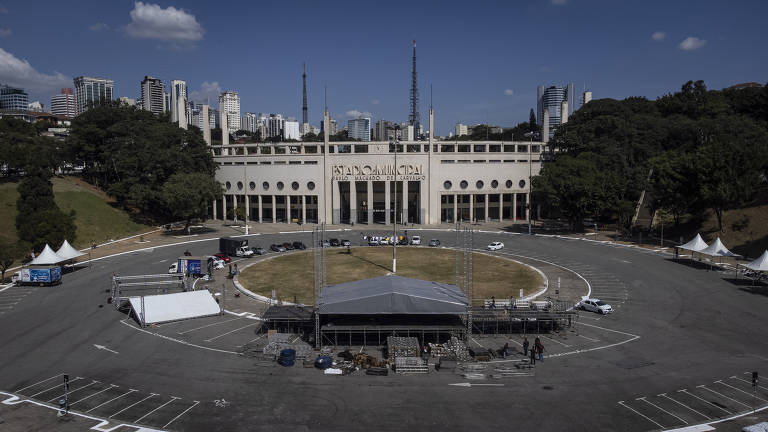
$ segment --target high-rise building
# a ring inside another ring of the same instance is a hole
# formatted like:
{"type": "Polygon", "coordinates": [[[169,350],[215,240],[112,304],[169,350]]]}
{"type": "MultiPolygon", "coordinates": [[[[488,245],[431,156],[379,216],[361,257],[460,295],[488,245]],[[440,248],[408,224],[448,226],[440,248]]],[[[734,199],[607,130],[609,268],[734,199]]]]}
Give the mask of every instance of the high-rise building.
{"type": "Polygon", "coordinates": [[[99,103],[103,101],[111,101],[114,99],[113,95],[114,81],[110,79],[81,76],[74,79],[76,110],[77,114],[79,115],[85,112],[91,104],[99,103]]]}
{"type": "Polygon", "coordinates": [[[257,122],[257,113],[247,112],[241,117],[241,129],[252,133],[256,132],[257,128],[256,126],[257,122]]]}
{"type": "Polygon", "coordinates": [[[371,137],[370,133],[371,129],[371,119],[367,117],[360,117],[356,119],[352,119],[348,120],[348,134],[349,138],[362,141],[371,141],[371,137]]]}
{"type": "Polygon", "coordinates": [[[584,91],[582,97],[582,106],[587,104],[588,103],[592,100],[592,92],[590,91],[584,91]]]}
{"type": "Polygon", "coordinates": [[[260,113],[258,117],[258,122],[263,125],[264,129],[264,135],[263,133],[262,138],[283,137],[283,133],[285,120],[283,118],[281,114],[269,114],[269,115],[260,113]]]}
{"type": "Polygon", "coordinates": [[[541,127],[543,124],[544,110],[548,108],[549,116],[549,131],[550,137],[554,134],[554,130],[561,124],[561,107],[563,101],[567,101],[568,114],[572,114],[575,101],[574,85],[571,83],[563,87],[552,86],[548,87],[540,86],[537,89],[537,94],[538,122],[541,127]]]}
{"type": "Polygon", "coordinates": [[[395,133],[394,128],[394,123],[390,121],[384,120],[380,120],[375,123],[373,130],[373,141],[387,141],[393,138],[395,133]]]}
{"type": "Polygon", "coordinates": [[[23,89],[9,86],[7,85],[0,85],[0,109],[22,111],[27,111],[29,103],[28,99],[28,95],[23,89]]]}
{"type": "Polygon", "coordinates": [[[64,116],[72,118],[76,115],[74,92],[72,88],[62,88],[61,93],[51,97],[51,113],[55,115],[64,116]]]}
{"type": "MultiPolygon", "coordinates": [[[[240,100],[238,92],[230,91],[225,91],[219,97],[219,110],[227,113],[227,126],[229,133],[233,133],[240,129],[241,129],[240,124],[241,119],[240,116],[240,100]]],[[[221,128],[224,128],[223,124],[221,128]]]]}
{"type": "Polygon", "coordinates": [[[468,126],[460,123],[457,123],[455,127],[455,135],[458,136],[468,135],[468,126]]]}
{"type": "Polygon", "coordinates": [[[187,110],[188,106],[187,101],[187,88],[185,80],[172,80],[170,86],[170,102],[171,122],[179,122],[179,127],[186,128],[188,116],[187,110]]]}
{"type": "Polygon", "coordinates": [[[414,127],[411,125],[405,125],[401,127],[400,132],[400,140],[403,141],[414,141],[416,137],[415,138],[414,127]]]}
{"type": "Polygon", "coordinates": [[[165,86],[162,80],[149,76],[145,76],[141,83],[141,101],[140,108],[151,112],[157,115],[162,114],[167,110],[165,96],[165,86]]]}
{"type": "Polygon", "coordinates": [[[293,140],[299,140],[301,136],[299,129],[299,122],[294,118],[289,118],[284,121],[282,138],[286,140],[290,139],[293,140]]]}
{"type": "Polygon", "coordinates": [[[211,108],[209,108],[209,124],[211,129],[221,128],[219,110],[211,108]]]}
{"type": "Polygon", "coordinates": [[[136,100],[133,100],[135,99],[124,96],[118,98],[118,100],[122,105],[133,106],[137,105],[136,100]]]}

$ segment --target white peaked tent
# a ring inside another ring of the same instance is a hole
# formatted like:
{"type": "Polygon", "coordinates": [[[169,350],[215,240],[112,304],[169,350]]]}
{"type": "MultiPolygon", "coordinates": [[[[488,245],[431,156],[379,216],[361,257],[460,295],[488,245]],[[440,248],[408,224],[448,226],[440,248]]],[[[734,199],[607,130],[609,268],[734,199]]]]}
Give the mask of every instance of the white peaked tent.
{"type": "Polygon", "coordinates": [[[736,257],[741,255],[730,252],[722,243],[718,237],[711,245],[706,248],[699,251],[700,253],[714,257],[736,257]]]}
{"type": "Polygon", "coordinates": [[[33,265],[41,265],[56,264],[66,260],[58,255],[52,250],[48,244],[46,244],[42,252],[33,260],[28,264],[33,265]]]}
{"type": "Polygon", "coordinates": [[[768,272],[768,250],[766,250],[760,257],[750,263],[744,264],[742,266],[754,271],[759,271],[768,272]]]}
{"type": "Polygon", "coordinates": [[[709,246],[703,240],[701,236],[697,233],[696,237],[690,241],[682,245],[678,246],[678,249],[684,249],[697,252],[702,251],[709,246]]]}
{"type": "Polygon", "coordinates": [[[61,246],[57,252],[56,250],[56,254],[65,260],[70,260],[76,258],[85,254],[77,250],[71,246],[67,240],[65,240],[61,246]]]}

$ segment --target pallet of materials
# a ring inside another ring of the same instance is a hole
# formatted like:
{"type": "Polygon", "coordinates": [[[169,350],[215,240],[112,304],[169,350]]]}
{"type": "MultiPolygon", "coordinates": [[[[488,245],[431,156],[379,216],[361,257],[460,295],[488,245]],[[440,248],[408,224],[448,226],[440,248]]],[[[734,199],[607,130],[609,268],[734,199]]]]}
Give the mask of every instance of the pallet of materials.
{"type": "Polygon", "coordinates": [[[429,369],[427,364],[425,360],[419,357],[395,357],[395,372],[402,374],[415,373],[428,373],[429,369]]]}
{"type": "Polygon", "coordinates": [[[388,358],[407,357],[418,357],[420,353],[418,339],[414,337],[403,337],[389,336],[387,339],[388,358]]]}

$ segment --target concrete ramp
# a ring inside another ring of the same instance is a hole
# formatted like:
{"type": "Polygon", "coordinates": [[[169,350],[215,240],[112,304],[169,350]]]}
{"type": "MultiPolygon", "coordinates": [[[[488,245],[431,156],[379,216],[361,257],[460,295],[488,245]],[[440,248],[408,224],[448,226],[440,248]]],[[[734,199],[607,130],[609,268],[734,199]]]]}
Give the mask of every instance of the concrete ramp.
{"type": "Polygon", "coordinates": [[[209,291],[205,290],[196,291],[158,295],[144,296],[142,301],[142,297],[132,297],[128,299],[133,310],[141,324],[147,325],[220,314],[221,309],[209,291]]]}

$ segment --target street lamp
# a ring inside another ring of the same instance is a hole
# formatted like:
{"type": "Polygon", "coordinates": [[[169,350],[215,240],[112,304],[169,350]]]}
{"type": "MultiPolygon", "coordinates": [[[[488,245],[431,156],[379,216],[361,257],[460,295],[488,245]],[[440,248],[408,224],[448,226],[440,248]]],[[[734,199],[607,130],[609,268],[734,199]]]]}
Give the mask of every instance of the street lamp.
{"type": "Polygon", "coordinates": [[[398,204],[397,195],[397,160],[398,146],[399,142],[398,137],[399,125],[395,125],[394,130],[395,131],[393,139],[394,151],[394,194],[393,229],[393,255],[392,272],[396,274],[396,257],[397,235],[396,225],[397,219],[397,202],[398,204]]]}
{"type": "Polygon", "coordinates": [[[535,133],[532,131],[524,134],[526,136],[530,138],[528,149],[528,161],[529,169],[528,186],[529,190],[527,202],[527,214],[528,230],[528,234],[531,235],[532,234],[531,223],[531,216],[530,218],[532,207],[531,209],[532,189],[531,181],[532,173],[532,143],[533,137],[535,133]]]}

